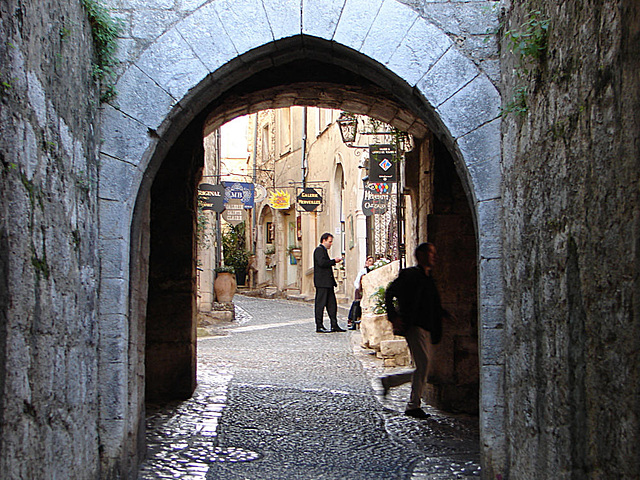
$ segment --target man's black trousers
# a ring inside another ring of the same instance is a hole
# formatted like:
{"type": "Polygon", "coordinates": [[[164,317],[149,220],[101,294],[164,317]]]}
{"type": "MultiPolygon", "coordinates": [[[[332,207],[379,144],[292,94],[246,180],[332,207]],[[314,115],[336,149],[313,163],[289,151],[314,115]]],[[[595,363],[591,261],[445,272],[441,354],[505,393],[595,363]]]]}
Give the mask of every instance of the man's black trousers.
{"type": "Polygon", "coordinates": [[[331,329],[338,328],[337,315],[337,303],[333,286],[329,288],[323,287],[316,287],[315,302],[315,313],[316,329],[323,327],[323,315],[325,306],[331,322],[331,329]]]}

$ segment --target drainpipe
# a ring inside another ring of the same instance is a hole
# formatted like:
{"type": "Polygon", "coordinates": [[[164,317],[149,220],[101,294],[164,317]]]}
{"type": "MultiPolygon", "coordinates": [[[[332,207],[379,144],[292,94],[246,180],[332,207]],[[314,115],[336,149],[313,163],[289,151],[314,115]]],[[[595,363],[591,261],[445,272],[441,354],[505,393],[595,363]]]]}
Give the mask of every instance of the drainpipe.
{"type": "Polygon", "coordinates": [[[307,163],[306,154],[307,132],[307,109],[306,105],[303,109],[302,137],[302,150],[301,159],[302,165],[301,163],[302,171],[302,187],[305,188],[306,186],[306,179],[307,163]]]}
{"type": "MultiPolygon", "coordinates": [[[[216,267],[220,266],[222,261],[222,246],[221,223],[221,217],[219,212],[216,212],[216,253],[215,251],[216,259],[216,267]]],[[[220,127],[215,132],[216,145],[215,164],[215,172],[217,176],[218,183],[221,184],[221,138],[220,127]]],[[[215,278],[215,272],[214,274],[214,280],[215,278]]]]}
{"type": "MultiPolygon", "coordinates": [[[[257,147],[258,125],[258,112],[256,112],[254,119],[254,125],[253,148],[253,166],[252,179],[254,186],[254,193],[255,191],[255,186],[257,179],[257,147]]],[[[252,210],[252,242],[253,246],[252,250],[254,255],[256,254],[257,240],[257,228],[256,224],[257,218],[255,199],[254,200],[254,207],[252,210]]]]}

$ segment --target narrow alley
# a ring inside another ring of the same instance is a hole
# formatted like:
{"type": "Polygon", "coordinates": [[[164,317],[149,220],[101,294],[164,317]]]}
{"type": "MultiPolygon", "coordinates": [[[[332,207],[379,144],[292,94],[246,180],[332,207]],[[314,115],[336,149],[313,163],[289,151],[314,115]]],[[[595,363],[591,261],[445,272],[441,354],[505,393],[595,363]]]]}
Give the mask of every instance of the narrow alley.
{"type": "Polygon", "coordinates": [[[147,457],[140,470],[139,479],[179,478],[188,479],[423,479],[434,480],[480,478],[478,417],[447,415],[425,406],[432,416],[424,421],[402,415],[409,386],[396,389],[385,398],[377,394],[376,378],[385,368],[359,344],[359,332],[315,334],[312,304],[282,300],[269,300],[235,295],[236,319],[232,324],[217,327],[198,340],[198,386],[191,400],[160,406],[147,405],[147,457]]]}

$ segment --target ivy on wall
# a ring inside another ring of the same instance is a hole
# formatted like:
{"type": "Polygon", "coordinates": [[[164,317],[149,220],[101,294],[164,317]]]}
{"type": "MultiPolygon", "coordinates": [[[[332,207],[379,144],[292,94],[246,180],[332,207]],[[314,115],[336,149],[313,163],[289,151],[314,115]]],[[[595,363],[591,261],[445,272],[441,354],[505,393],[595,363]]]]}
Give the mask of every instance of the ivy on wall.
{"type": "Polygon", "coordinates": [[[90,23],[94,48],[94,56],[93,73],[94,79],[100,83],[100,99],[103,103],[111,100],[116,96],[115,83],[116,78],[115,67],[118,62],[115,55],[117,50],[117,38],[123,28],[122,22],[112,18],[108,9],[97,0],[81,0],[82,4],[86,11],[90,23]]]}
{"type": "Polygon", "coordinates": [[[542,18],[542,14],[538,9],[527,14],[524,22],[516,27],[505,32],[504,36],[507,42],[510,52],[516,56],[516,61],[514,72],[516,79],[513,96],[503,109],[503,115],[514,113],[524,115],[528,110],[529,87],[524,83],[537,69],[547,50],[549,25],[550,20],[542,18]]]}

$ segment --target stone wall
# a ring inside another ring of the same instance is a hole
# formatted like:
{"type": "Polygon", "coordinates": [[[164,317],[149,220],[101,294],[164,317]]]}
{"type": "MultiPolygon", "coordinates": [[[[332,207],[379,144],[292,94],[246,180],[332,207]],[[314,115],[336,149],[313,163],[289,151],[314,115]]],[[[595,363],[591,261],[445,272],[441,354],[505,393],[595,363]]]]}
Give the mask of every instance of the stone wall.
{"type": "Polygon", "coordinates": [[[550,19],[547,51],[537,60],[519,66],[504,40],[502,56],[505,106],[513,98],[517,87],[527,87],[526,112],[506,114],[503,126],[505,239],[504,264],[506,316],[506,372],[505,381],[509,479],[636,478],[640,467],[639,410],[640,323],[639,314],[640,206],[638,202],[640,107],[640,6],[636,0],[588,2],[577,0],[554,2],[534,0],[514,3],[507,13],[505,29],[519,30],[531,11],[541,10],[540,19],[550,19]]]}
{"type": "Polygon", "coordinates": [[[91,76],[92,40],[86,15],[78,0],[4,0],[0,5],[0,176],[0,429],[0,476],[8,479],[47,478],[90,479],[99,477],[99,444],[97,396],[97,291],[98,273],[96,186],[98,165],[96,151],[97,92],[91,76]]]}

